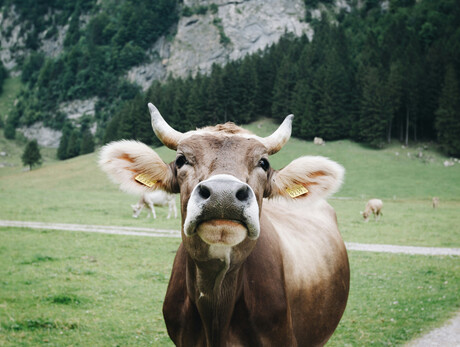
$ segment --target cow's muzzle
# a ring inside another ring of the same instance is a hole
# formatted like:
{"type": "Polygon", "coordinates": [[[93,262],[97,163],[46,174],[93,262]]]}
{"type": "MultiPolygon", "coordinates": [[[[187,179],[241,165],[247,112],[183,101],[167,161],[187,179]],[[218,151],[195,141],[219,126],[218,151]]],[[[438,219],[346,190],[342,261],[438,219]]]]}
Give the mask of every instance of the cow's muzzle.
{"type": "MultiPolygon", "coordinates": [[[[255,194],[251,187],[233,176],[229,175],[219,174],[199,183],[193,190],[187,205],[187,215],[184,224],[184,232],[186,236],[194,235],[197,231],[205,229],[208,236],[213,226],[218,226],[217,230],[224,228],[226,224],[235,226],[239,223],[247,229],[247,238],[254,239],[258,238],[260,232],[259,215],[259,209],[255,194]],[[200,229],[200,224],[207,226],[200,229]]],[[[239,230],[237,226],[234,230],[239,230]]]]}

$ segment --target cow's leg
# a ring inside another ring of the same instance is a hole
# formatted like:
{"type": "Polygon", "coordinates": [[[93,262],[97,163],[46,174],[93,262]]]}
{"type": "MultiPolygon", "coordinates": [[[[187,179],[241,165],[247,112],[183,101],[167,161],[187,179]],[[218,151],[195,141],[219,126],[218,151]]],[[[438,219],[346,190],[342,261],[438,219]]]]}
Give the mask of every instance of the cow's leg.
{"type": "Polygon", "coordinates": [[[149,207],[152,213],[153,219],[156,219],[156,213],[154,208],[154,204],[152,203],[153,204],[149,204],[149,207]]]}
{"type": "Polygon", "coordinates": [[[147,213],[147,218],[150,218],[150,213],[152,212],[153,217],[155,218],[155,212],[153,206],[153,204],[151,203],[146,203],[145,206],[147,207],[148,215],[147,213]]]}
{"type": "Polygon", "coordinates": [[[170,219],[171,215],[171,213],[172,207],[170,203],[168,205],[168,212],[167,219],[170,219]]]}

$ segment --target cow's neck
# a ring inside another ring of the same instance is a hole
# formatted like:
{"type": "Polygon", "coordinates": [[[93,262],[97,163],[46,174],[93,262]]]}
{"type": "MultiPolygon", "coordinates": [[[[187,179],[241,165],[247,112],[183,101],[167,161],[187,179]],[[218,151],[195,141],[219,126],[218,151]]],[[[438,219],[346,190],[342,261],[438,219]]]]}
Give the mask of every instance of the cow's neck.
{"type": "Polygon", "coordinates": [[[191,262],[188,270],[189,276],[189,293],[193,298],[201,317],[206,336],[208,346],[219,346],[225,341],[236,301],[241,292],[242,284],[240,267],[235,268],[230,262],[230,254],[229,252],[221,257],[203,262],[191,262]]]}

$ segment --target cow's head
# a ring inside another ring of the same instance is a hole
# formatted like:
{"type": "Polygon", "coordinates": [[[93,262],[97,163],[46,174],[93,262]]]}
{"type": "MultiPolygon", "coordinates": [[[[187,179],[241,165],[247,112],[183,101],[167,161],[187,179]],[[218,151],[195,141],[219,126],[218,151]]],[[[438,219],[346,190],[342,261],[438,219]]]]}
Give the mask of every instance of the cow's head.
{"type": "Polygon", "coordinates": [[[134,218],[138,218],[143,208],[144,207],[140,204],[133,204],[135,205],[131,205],[133,212],[133,213],[132,217],[134,218]]]}
{"type": "Polygon", "coordinates": [[[270,166],[269,156],[279,151],[288,140],[291,133],[292,115],[287,116],[279,128],[270,136],[261,138],[231,123],[182,133],[170,128],[154,105],[149,104],[153,129],[158,138],[168,147],[177,152],[175,161],[169,164],[164,163],[154,151],[144,144],[134,141],[119,141],[107,145],[101,150],[100,164],[104,171],[125,191],[142,193],[148,190],[158,189],[181,194],[182,236],[185,246],[191,257],[198,261],[231,256],[232,263],[243,261],[253,247],[260,233],[260,217],[263,198],[281,197],[289,200],[304,199],[314,200],[335,192],[340,186],[344,170],[339,164],[322,157],[300,157],[281,170],[275,170],[270,166]]]}

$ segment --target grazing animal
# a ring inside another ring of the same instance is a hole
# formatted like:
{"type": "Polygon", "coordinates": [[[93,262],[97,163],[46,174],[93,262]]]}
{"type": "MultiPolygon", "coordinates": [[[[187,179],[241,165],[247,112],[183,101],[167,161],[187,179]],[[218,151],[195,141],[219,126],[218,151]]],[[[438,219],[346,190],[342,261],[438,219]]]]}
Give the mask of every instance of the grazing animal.
{"type": "Polygon", "coordinates": [[[168,212],[167,219],[170,219],[172,213],[174,213],[174,218],[177,218],[177,210],[176,206],[175,195],[162,190],[158,190],[151,192],[146,192],[141,195],[140,199],[137,204],[131,205],[133,212],[133,218],[137,218],[140,214],[143,208],[146,207],[148,210],[147,218],[150,217],[150,211],[154,219],[156,218],[156,214],[154,206],[163,206],[168,205],[168,212]]]}
{"type": "Polygon", "coordinates": [[[318,137],[314,137],[314,144],[317,145],[325,145],[325,141],[322,138],[318,137]]]}
{"type": "Polygon", "coordinates": [[[433,197],[432,200],[432,204],[433,208],[437,208],[439,204],[439,197],[433,197]]]}
{"type": "Polygon", "coordinates": [[[345,172],[342,166],[324,157],[307,156],[296,159],[282,169],[276,170],[269,165],[269,156],[279,151],[288,140],[291,133],[292,115],[288,116],[276,131],[268,137],[261,138],[231,123],[180,133],[169,126],[154,105],[149,104],[153,129],[163,144],[177,152],[175,161],[167,165],[149,146],[133,141],[119,141],[107,145],[101,150],[100,163],[102,169],[126,191],[142,191],[150,189],[135,179],[140,173],[155,183],[155,188],[181,194],[182,242],[177,251],[163,307],[163,313],[169,336],[177,346],[322,346],[327,342],[337,326],[345,309],[349,290],[349,265],[346,249],[337,225],[336,214],[325,198],[339,189],[345,172]]]}
{"type": "Polygon", "coordinates": [[[368,222],[368,218],[372,213],[374,215],[374,219],[378,221],[379,220],[381,215],[383,215],[382,210],[383,204],[382,200],[378,199],[371,199],[366,204],[364,212],[360,212],[363,216],[365,222],[368,222]]]}

